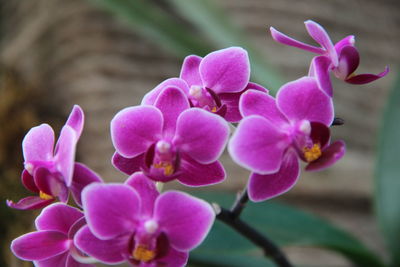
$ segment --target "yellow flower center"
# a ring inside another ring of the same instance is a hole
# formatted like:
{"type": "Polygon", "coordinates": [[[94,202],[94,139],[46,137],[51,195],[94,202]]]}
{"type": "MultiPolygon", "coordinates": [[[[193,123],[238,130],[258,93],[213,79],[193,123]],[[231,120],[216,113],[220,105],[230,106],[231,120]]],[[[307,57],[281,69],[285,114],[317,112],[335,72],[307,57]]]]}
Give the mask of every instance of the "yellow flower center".
{"type": "Polygon", "coordinates": [[[49,200],[54,198],[54,197],[45,193],[41,191],[39,193],[39,197],[44,200],[49,200]]]}
{"type": "Polygon", "coordinates": [[[214,106],[211,110],[211,112],[215,113],[217,110],[216,106],[215,108],[214,106]]]}
{"type": "Polygon", "coordinates": [[[173,174],[174,172],[174,166],[169,162],[159,162],[161,163],[156,163],[152,165],[156,168],[163,168],[164,170],[164,174],[165,176],[169,176],[173,174]]]}
{"type": "Polygon", "coordinates": [[[147,249],[147,247],[140,245],[139,244],[134,250],[132,254],[133,258],[139,261],[144,262],[148,262],[154,259],[155,257],[155,252],[151,250],[147,249]]]}
{"type": "Polygon", "coordinates": [[[304,155],[305,158],[307,162],[311,162],[317,160],[322,154],[321,148],[319,144],[315,144],[310,148],[306,147],[303,149],[304,155]]]}

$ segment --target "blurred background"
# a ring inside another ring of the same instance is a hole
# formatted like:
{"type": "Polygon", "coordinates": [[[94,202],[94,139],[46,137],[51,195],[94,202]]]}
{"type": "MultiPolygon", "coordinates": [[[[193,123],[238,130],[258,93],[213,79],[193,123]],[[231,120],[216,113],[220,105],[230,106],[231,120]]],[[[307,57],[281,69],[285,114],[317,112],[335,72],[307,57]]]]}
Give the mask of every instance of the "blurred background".
{"type": "MultiPolygon", "coordinates": [[[[371,84],[356,86],[334,80],[336,116],[345,119],[345,125],[333,128],[333,138],[346,140],[348,152],[340,162],[328,170],[316,173],[303,173],[297,187],[278,199],[319,215],[339,225],[364,241],[370,249],[386,258],[384,246],[372,213],[373,174],[377,145],[377,134],[388,93],[395,80],[396,66],[400,61],[399,43],[400,39],[400,2],[395,0],[326,0],[203,0],[69,0],[1,1],[0,34],[0,190],[1,194],[0,216],[2,251],[0,266],[32,266],[16,259],[9,251],[10,240],[32,229],[32,219],[38,213],[9,210],[5,204],[5,199],[16,200],[28,194],[19,182],[22,168],[21,142],[25,133],[32,127],[45,122],[49,123],[58,133],[74,104],[79,104],[86,113],[85,129],[78,145],[77,160],[86,164],[108,181],[123,181],[126,177],[111,166],[110,159],[114,151],[109,134],[109,124],[114,114],[125,107],[139,104],[144,94],[166,78],[179,76],[182,59],[191,53],[203,56],[212,51],[230,46],[244,46],[250,52],[253,75],[252,80],[260,83],[274,92],[283,84],[307,74],[312,54],[275,43],[268,32],[270,26],[300,40],[313,44],[304,27],[304,20],[312,19],[324,26],[334,42],[350,34],[356,35],[356,45],[361,55],[361,64],[358,72],[379,73],[387,64],[392,70],[388,76],[371,84]]],[[[286,247],[289,259],[302,266],[351,266],[347,260],[338,254],[315,248],[286,247]]],[[[202,189],[236,192],[246,184],[248,173],[233,163],[225,152],[223,160],[230,176],[225,182],[215,187],[202,189]]],[[[180,187],[176,183],[168,187],[180,187]]]]}

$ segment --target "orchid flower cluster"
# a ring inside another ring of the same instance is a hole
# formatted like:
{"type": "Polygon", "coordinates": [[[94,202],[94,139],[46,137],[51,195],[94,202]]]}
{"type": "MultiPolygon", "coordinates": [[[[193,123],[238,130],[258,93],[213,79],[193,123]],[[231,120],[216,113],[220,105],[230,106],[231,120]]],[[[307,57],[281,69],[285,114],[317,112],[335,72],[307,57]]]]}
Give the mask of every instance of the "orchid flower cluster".
{"type": "Polygon", "coordinates": [[[29,261],[40,267],[63,266],[92,266],[96,262],[114,265],[125,262],[135,266],[185,266],[189,253],[205,239],[216,217],[216,213],[210,204],[203,200],[179,191],[160,192],[155,185],[175,180],[189,187],[209,186],[221,182],[227,177],[223,165],[218,161],[226,146],[233,160],[241,166],[251,171],[247,187],[250,200],[259,202],[281,195],[293,187],[300,175],[300,161],[306,162],[305,171],[322,170],[332,165],[345,154],[345,145],[343,141],[330,142],[330,127],[334,121],[333,94],[330,73],[347,82],[358,84],[370,82],[386,75],[388,69],[379,74],[353,74],[359,63],[359,56],[354,44],[354,36],[349,36],[333,45],[325,30],[314,21],[306,21],[306,27],[310,35],[322,47],[316,47],[299,42],[271,28],[272,37],[278,42],[318,54],[312,61],[309,74],[282,86],[274,98],[266,88],[250,81],[250,65],[247,52],[238,46],[215,51],[203,57],[192,55],[184,59],[179,78],[167,79],[145,95],[140,105],[125,108],[117,113],[111,122],[111,137],[115,150],[112,161],[114,167],[129,176],[124,183],[105,183],[93,170],[81,163],[75,162],[75,150],[84,125],[84,113],[78,105],[74,106],[55,145],[54,130],[46,124],[32,128],[23,139],[24,169],[21,176],[23,185],[37,195],[24,198],[17,202],[7,201],[9,207],[24,210],[44,208],[35,221],[36,231],[18,237],[11,243],[11,250],[18,258],[29,261]],[[231,137],[229,123],[239,123],[231,137]],[[68,203],[70,193],[76,205],[71,207],[68,203]]]}

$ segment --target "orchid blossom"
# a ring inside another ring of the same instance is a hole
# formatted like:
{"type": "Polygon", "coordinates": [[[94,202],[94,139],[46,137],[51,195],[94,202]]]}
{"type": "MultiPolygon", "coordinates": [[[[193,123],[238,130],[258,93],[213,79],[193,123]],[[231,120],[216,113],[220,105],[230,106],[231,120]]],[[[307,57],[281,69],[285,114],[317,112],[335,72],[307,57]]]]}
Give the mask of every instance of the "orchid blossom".
{"type": "Polygon", "coordinates": [[[269,95],[258,91],[251,90],[243,94],[240,103],[240,110],[244,118],[239,124],[237,129],[230,141],[228,149],[232,158],[240,165],[252,171],[248,186],[250,200],[262,201],[279,195],[289,190],[295,183],[299,176],[299,158],[308,164],[305,170],[319,170],[330,166],[342,157],[345,149],[342,140],[329,145],[330,135],[328,127],[333,119],[333,105],[330,97],[320,90],[314,78],[310,77],[305,77],[286,84],[278,92],[276,99],[269,95]]]}
{"type": "Polygon", "coordinates": [[[315,22],[310,20],[309,20],[304,23],[309,34],[321,47],[314,46],[303,43],[285,35],[272,27],[270,29],[273,39],[280,43],[321,55],[313,58],[310,68],[309,75],[317,78],[318,86],[330,96],[333,96],[333,90],[330,78],[330,72],[333,72],[336,77],[348,83],[355,84],[363,84],[372,82],[385,76],[389,71],[387,66],[384,71],[378,74],[354,74],[359,65],[360,59],[358,51],[355,47],[355,38],[351,35],[344,38],[334,45],[333,44],[329,36],[322,26],[315,22]]]}

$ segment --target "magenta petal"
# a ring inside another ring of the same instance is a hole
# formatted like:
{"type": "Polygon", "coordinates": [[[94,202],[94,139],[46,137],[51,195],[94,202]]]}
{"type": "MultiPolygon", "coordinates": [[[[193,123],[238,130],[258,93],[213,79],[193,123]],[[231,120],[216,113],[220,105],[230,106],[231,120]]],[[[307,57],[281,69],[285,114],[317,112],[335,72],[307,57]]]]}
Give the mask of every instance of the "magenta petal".
{"type": "Polygon", "coordinates": [[[74,240],[77,247],[85,253],[105,263],[110,264],[116,264],[124,262],[128,253],[129,241],[129,235],[124,235],[113,239],[107,240],[101,240],[92,234],[88,226],[85,226],[79,230],[75,236],[74,240]]]}
{"type": "Polygon", "coordinates": [[[181,153],[185,153],[195,160],[201,163],[206,164],[213,162],[219,158],[223,151],[228,140],[229,132],[229,127],[224,119],[219,116],[198,108],[193,108],[183,112],[178,118],[175,137],[173,142],[179,149],[181,153]]]}
{"type": "Polygon", "coordinates": [[[319,144],[322,149],[324,149],[328,144],[330,140],[330,128],[325,125],[321,123],[315,122],[311,122],[311,132],[310,136],[313,144],[319,144]]]}
{"type": "Polygon", "coordinates": [[[243,119],[238,126],[228,145],[228,150],[233,160],[240,165],[252,171],[263,174],[273,173],[279,170],[281,164],[283,153],[290,144],[290,140],[288,140],[286,134],[269,121],[263,117],[255,115],[252,115],[243,119]]]}
{"type": "Polygon", "coordinates": [[[64,183],[64,182],[57,178],[59,177],[52,173],[47,169],[42,167],[40,167],[35,171],[34,180],[35,178],[35,183],[40,190],[41,191],[46,194],[54,197],[58,197],[62,202],[66,203],[68,200],[68,196],[69,192],[68,189],[64,183]]]}
{"type": "Polygon", "coordinates": [[[182,67],[180,74],[180,78],[186,81],[189,87],[193,85],[202,86],[202,82],[199,70],[200,63],[202,59],[201,57],[194,55],[190,55],[185,58],[182,67]]]}
{"type": "MultiPolygon", "coordinates": [[[[165,266],[178,267],[182,267],[186,266],[188,260],[189,254],[188,252],[182,252],[170,247],[167,254],[164,257],[156,259],[157,264],[159,264],[155,266],[165,266]]],[[[151,265],[148,267],[152,267],[155,265],[151,265]]]]}
{"type": "Polygon", "coordinates": [[[346,82],[353,84],[364,84],[372,82],[383,77],[387,75],[389,71],[389,67],[386,66],[384,71],[378,74],[359,74],[346,79],[346,82]]]}
{"type": "Polygon", "coordinates": [[[83,164],[81,163],[75,163],[73,178],[71,186],[69,188],[76,203],[80,206],[82,206],[81,194],[83,189],[88,185],[94,182],[103,182],[101,178],[93,171],[83,164]]]}
{"type": "Polygon", "coordinates": [[[154,204],[159,194],[156,188],[155,183],[142,173],[138,172],[132,175],[125,183],[133,188],[138,194],[141,200],[141,209],[140,214],[150,216],[153,214],[153,210],[154,204]]]}
{"type": "Polygon", "coordinates": [[[175,131],[177,119],[182,112],[190,107],[189,102],[187,97],[183,91],[176,87],[167,87],[160,93],[154,105],[156,107],[160,110],[163,115],[164,121],[163,127],[163,131],[164,137],[167,136],[172,137],[175,131]]]}
{"type": "Polygon", "coordinates": [[[334,114],[333,109],[333,103],[332,98],[327,95],[321,90],[319,88],[316,80],[311,77],[304,77],[288,83],[282,86],[278,92],[276,98],[277,106],[286,117],[291,121],[299,121],[304,120],[320,122],[328,126],[332,123],[334,114]]]}
{"type": "Polygon", "coordinates": [[[272,123],[278,125],[284,125],[289,123],[285,116],[281,112],[277,107],[275,99],[271,96],[266,93],[258,91],[253,90],[249,90],[243,94],[240,100],[239,108],[241,112],[244,117],[252,115],[258,115],[262,116],[267,119],[272,123]]]}
{"type": "Polygon", "coordinates": [[[21,210],[26,210],[39,209],[44,207],[48,205],[54,201],[54,199],[44,200],[37,196],[30,196],[20,200],[16,203],[10,200],[7,200],[7,205],[11,208],[13,208],[21,210]]]}
{"type": "Polygon", "coordinates": [[[145,163],[144,158],[145,153],[144,153],[132,158],[126,158],[115,152],[112,158],[112,163],[115,168],[126,174],[130,175],[137,171],[140,171],[142,166],[144,166],[145,163]]]}
{"type": "Polygon", "coordinates": [[[75,132],[76,134],[76,139],[78,140],[81,135],[84,125],[84,115],[83,111],[80,106],[76,105],[75,104],[67,120],[66,125],[70,126],[75,132]]]}
{"type": "Polygon", "coordinates": [[[43,260],[63,253],[69,249],[69,242],[66,235],[60,232],[56,231],[40,231],[36,232],[32,232],[21,236],[13,240],[11,244],[11,249],[14,254],[19,258],[25,260],[31,261],[36,260],[43,260]]]}
{"type": "Polygon", "coordinates": [[[211,89],[216,93],[230,93],[243,91],[249,81],[250,75],[250,66],[247,51],[239,47],[232,47],[216,51],[209,54],[200,62],[200,75],[201,75],[204,87],[211,89]]]}
{"type": "Polygon", "coordinates": [[[355,44],[355,39],[354,35],[350,35],[337,42],[334,46],[336,50],[338,55],[340,55],[341,52],[344,47],[349,46],[354,46],[355,44]]]}
{"type": "Polygon", "coordinates": [[[70,253],[66,252],[49,258],[48,259],[37,261],[34,262],[35,267],[53,267],[58,266],[63,267],[65,266],[70,267],[72,266],[66,265],[66,263],[70,253]]]}
{"type": "Polygon", "coordinates": [[[129,186],[120,184],[108,184],[94,183],[86,186],[82,193],[82,201],[86,219],[89,226],[94,235],[101,239],[109,239],[125,233],[134,231],[137,219],[139,215],[140,201],[138,194],[129,186]]]}
{"type": "Polygon", "coordinates": [[[21,179],[22,183],[25,187],[26,188],[31,191],[37,193],[39,192],[39,190],[36,185],[34,181],[33,176],[28,173],[28,171],[24,170],[23,171],[21,175],[21,179]]]}
{"type": "MultiPolygon", "coordinates": [[[[87,264],[81,263],[77,261],[70,255],[69,255],[66,262],[66,267],[96,267],[96,265],[92,264],[87,264]]],[[[55,266],[54,264],[53,266],[55,266]]]]}
{"type": "Polygon", "coordinates": [[[180,165],[180,175],[176,178],[183,184],[189,186],[195,186],[193,187],[201,186],[210,185],[222,182],[225,179],[226,175],[223,165],[218,161],[208,164],[201,164],[186,156],[187,157],[182,157],[180,165]]]}
{"type": "Polygon", "coordinates": [[[163,124],[163,117],[161,112],[156,108],[152,106],[136,106],[132,107],[126,108],[117,113],[111,122],[111,136],[113,144],[119,154],[127,158],[131,158],[139,155],[145,152],[149,146],[161,137],[161,135],[163,124]]]}
{"type": "Polygon", "coordinates": [[[329,36],[323,27],[314,21],[309,20],[305,22],[305,24],[306,28],[311,37],[325,49],[332,62],[334,66],[338,66],[338,56],[331,40],[329,36]]]}
{"type": "Polygon", "coordinates": [[[355,72],[355,71],[359,65],[360,60],[359,55],[359,54],[356,48],[352,46],[347,46],[342,48],[339,59],[339,63],[338,67],[334,70],[335,75],[340,79],[342,80],[346,80],[348,76],[355,72]]]}
{"type": "Polygon", "coordinates": [[[54,142],[54,132],[52,128],[47,124],[41,124],[40,126],[34,127],[26,134],[23,140],[22,145],[23,153],[25,162],[36,161],[48,161],[52,160],[53,156],[54,142]]]}
{"type": "Polygon", "coordinates": [[[328,96],[332,97],[333,95],[333,90],[332,83],[330,77],[331,60],[325,56],[317,56],[319,57],[315,57],[312,61],[313,76],[316,78],[319,88],[325,92],[328,96]]]}
{"type": "Polygon", "coordinates": [[[308,51],[313,53],[322,54],[326,51],[318,47],[312,46],[296,40],[278,31],[274,28],[270,26],[270,31],[273,38],[276,42],[290,46],[298,48],[303,50],[308,51]]]}
{"type": "Polygon", "coordinates": [[[164,88],[173,86],[181,89],[188,94],[189,90],[187,83],[183,79],[177,78],[171,78],[164,81],[158,85],[144,96],[141,103],[143,105],[153,105],[155,102],[158,96],[164,88]]]}
{"type": "Polygon", "coordinates": [[[208,233],[215,219],[215,214],[211,206],[207,202],[184,193],[176,191],[170,191],[163,194],[157,199],[155,207],[154,218],[159,224],[163,232],[165,232],[172,247],[178,250],[183,251],[191,250],[200,244],[204,239],[208,233]]]}
{"type": "Polygon", "coordinates": [[[297,154],[293,151],[288,151],[285,155],[280,168],[278,172],[271,174],[264,175],[253,173],[250,176],[248,188],[249,197],[252,201],[257,202],[263,201],[277,196],[282,194],[290,190],[294,186],[298,179],[300,172],[299,164],[299,160],[297,154]]]}
{"type": "Polygon", "coordinates": [[[75,222],[84,216],[82,212],[74,207],[68,206],[65,204],[60,203],[56,203],[49,206],[42,210],[41,214],[36,218],[35,223],[37,230],[52,230],[64,233],[66,235],[68,235],[69,230],[75,222]]]}
{"type": "Polygon", "coordinates": [[[318,159],[310,163],[306,166],[305,170],[310,171],[316,171],[324,169],[332,165],[344,156],[346,148],[345,147],[345,143],[342,141],[336,141],[322,151],[322,156],[318,159]]]}
{"type": "Polygon", "coordinates": [[[59,139],[57,143],[56,148],[55,158],[57,169],[62,175],[63,179],[67,186],[70,186],[72,182],[73,171],[74,165],[75,156],[75,152],[77,140],[75,131],[69,126],[64,126],[61,131],[59,139]]]}

